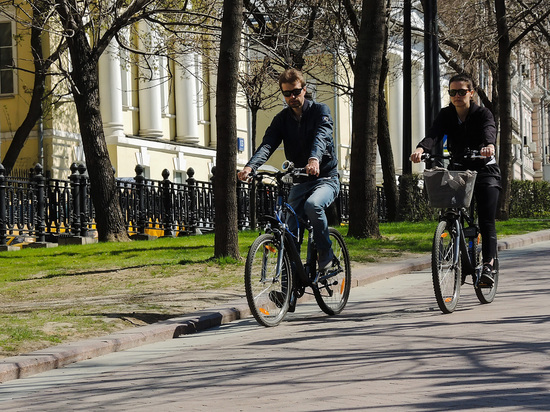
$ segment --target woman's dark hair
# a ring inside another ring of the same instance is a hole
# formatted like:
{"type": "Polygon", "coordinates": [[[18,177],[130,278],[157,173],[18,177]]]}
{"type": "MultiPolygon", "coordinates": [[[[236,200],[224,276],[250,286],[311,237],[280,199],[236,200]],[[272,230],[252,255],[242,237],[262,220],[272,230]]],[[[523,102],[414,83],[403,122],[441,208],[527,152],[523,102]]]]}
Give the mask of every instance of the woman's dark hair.
{"type": "Polygon", "coordinates": [[[461,82],[459,81],[466,82],[468,85],[468,90],[474,90],[474,86],[472,78],[469,75],[462,73],[452,76],[449,81],[449,87],[452,82],[461,82]]]}

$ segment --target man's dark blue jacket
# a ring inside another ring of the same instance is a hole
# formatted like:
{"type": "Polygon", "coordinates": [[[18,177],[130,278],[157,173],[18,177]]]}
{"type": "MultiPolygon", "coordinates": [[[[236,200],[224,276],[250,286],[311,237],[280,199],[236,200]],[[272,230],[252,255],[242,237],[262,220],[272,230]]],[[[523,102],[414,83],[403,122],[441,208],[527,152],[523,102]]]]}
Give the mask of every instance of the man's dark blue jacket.
{"type": "Polygon", "coordinates": [[[304,103],[302,117],[298,120],[290,107],[285,108],[275,116],[271,124],[266,131],[262,142],[250,160],[247,165],[254,170],[264,164],[283,141],[286,159],[292,161],[296,167],[305,167],[311,157],[319,158],[320,166],[320,177],[330,177],[338,175],[338,163],[333,140],[333,123],[329,109],[326,104],[314,102],[306,99],[304,103]]]}

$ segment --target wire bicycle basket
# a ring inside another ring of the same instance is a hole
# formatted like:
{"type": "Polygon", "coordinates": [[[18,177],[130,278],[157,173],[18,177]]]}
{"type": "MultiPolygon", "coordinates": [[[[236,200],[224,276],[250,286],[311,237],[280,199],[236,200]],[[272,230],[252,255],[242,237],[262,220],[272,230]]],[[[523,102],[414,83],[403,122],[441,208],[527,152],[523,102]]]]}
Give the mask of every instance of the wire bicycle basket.
{"type": "Polygon", "coordinates": [[[474,189],[477,172],[468,170],[464,171],[453,171],[439,167],[424,170],[424,181],[428,196],[429,205],[434,208],[454,208],[469,207],[471,202],[474,189]]]}

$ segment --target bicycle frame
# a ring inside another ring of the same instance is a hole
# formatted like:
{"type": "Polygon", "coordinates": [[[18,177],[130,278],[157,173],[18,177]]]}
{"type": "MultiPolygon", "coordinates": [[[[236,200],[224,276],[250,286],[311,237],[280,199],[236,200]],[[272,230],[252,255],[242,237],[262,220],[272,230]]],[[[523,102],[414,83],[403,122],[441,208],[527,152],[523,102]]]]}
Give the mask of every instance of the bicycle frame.
{"type": "Polygon", "coordinates": [[[451,223],[458,236],[459,240],[455,246],[455,258],[454,265],[458,264],[458,259],[461,254],[468,256],[467,260],[463,261],[463,263],[467,263],[468,267],[466,267],[468,274],[472,274],[475,269],[475,255],[471,254],[466,242],[466,240],[474,236],[466,236],[465,230],[472,228],[476,229],[477,233],[477,227],[474,223],[472,218],[463,210],[457,209],[446,209],[440,213],[440,221],[444,220],[451,223]],[[468,223],[468,227],[464,228],[464,222],[468,223]]]}
{"type": "MultiPolygon", "coordinates": [[[[308,275],[311,268],[304,267],[294,239],[294,236],[288,228],[287,220],[288,214],[285,210],[289,212],[291,216],[297,219],[299,224],[300,223],[304,226],[308,223],[300,218],[292,208],[286,203],[283,200],[282,194],[278,193],[275,212],[275,217],[269,219],[276,225],[276,229],[270,223],[266,228],[267,232],[277,233],[281,243],[280,246],[282,252],[286,247],[297,274],[297,279],[299,279],[302,286],[310,286],[311,282],[308,275]]],[[[308,246],[306,264],[312,261],[312,228],[308,224],[308,246]]],[[[279,276],[282,266],[283,253],[280,253],[278,257],[276,272],[279,276]]],[[[300,240],[299,228],[296,237],[300,240]]]]}

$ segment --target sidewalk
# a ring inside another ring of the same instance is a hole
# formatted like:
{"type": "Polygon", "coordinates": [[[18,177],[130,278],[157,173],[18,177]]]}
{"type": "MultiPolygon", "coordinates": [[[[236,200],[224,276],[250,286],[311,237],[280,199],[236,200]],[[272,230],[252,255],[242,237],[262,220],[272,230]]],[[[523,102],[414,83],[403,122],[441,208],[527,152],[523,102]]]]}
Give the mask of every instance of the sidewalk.
{"type": "MultiPolygon", "coordinates": [[[[0,382],[26,377],[53,369],[62,367],[69,364],[107,354],[174,338],[181,335],[194,333],[250,316],[250,312],[246,300],[241,300],[227,307],[204,310],[184,317],[176,318],[146,326],[127,330],[106,336],[60,345],[26,354],[0,360],[0,382]]],[[[430,254],[422,257],[393,263],[354,267],[352,277],[354,287],[368,284],[387,278],[429,268],[430,264],[430,254]]],[[[550,240],[550,230],[546,230],[522,235],[510,237],[499,241],[499,250],[511,249],[543,241],[550,240]]]]}

